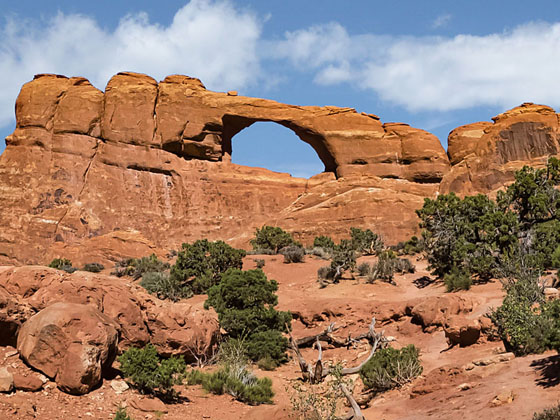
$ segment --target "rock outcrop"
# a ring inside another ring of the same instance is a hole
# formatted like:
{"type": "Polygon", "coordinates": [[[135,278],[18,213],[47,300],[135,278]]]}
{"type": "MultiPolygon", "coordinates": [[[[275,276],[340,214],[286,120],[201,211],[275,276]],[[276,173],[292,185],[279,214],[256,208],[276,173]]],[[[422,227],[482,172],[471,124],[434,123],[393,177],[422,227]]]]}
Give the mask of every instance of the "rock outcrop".
{"type": "Polygon", "coordinates": [[[33,266],[23,267],[0,267],[0,296],[7,295],[11,303],[8,320],[12,320],[13,324],[2,324],[3,313],[0,308],[0,325],[13,325],[12,329],[0,329],[0,337],[8,344],[14,344],[21,335],[21,326],[35,314],[40,313],[57,303],[83,305],[88,305],[115,322],[120,333],[119,350],[124,350],[131,346],[141,347],[150,342],[155,345],[159,353],[165,355],[181,355],[190,361],[207,356],[211,352],[219,337],[220,331],[216,314],[213,310],[204,311],[202,301],[175,304],[157,299],[147,293],[144,289],[121,278],[80,271],[70,274],[52,268],[33,266]]]}
{"type": "Polygon", "coordinates": [[[437,138],[430,133],[401,124],[382,124],[375,115],[359,113],[350,108],[299,106],[286,105],[274,101],[208,91],[198,79],[182,76],[170,76],[159,83],[144,74],[120,73],[110,80],[104,93],[94,87],[85,79],[41,74],[23,87],[16,103],[16,130],[6,140],[7,148],[0,158],[0,228],[0,260],[9,263],[36,263],[90,245],[95,238],[107,261],[116,258],[103,245],[103,238],[114,241],[116,231],[128,239],[132,234],[147,240],[147,247],[162,249],[175,248],[185,241],[201,238],[222,239],[244,247],[255,228],[268,222],[292,229],[303,241],[311,241],[316,234],[328,232],[337,236],[346,235],[350,226],[368,226],[380,231],[389,243],[404,239],[417,227],[413,210],[421,205],[423,197],[435,195],[442,177],[449,171],[448,159],[437,138]],[[308,180],[264,170],[231,164],[232,139],[238,132],[258,121],[271,121],[285,126],[314,148],[325,167],[325,172],[308,180]]]}
{"type": "Polygon", "coordinates": [[[462,195],[481,193],[493,193],[513,181],[515,172],[524,165],[545,166],[548,156],[559,154],[560,146],[559,117],[551,107],[525,103],[493,118],[493,122],[479,122],[459,127],[451,132],[448,139],[448,154],[452,168],[442,179],[440,192],[447,193],[452,191],[462,195]]]}
{"type": "Polygon", "coordinates": [[[69,393],[76,394],[84,394],[88,392],[100,382],[104,370],[110,367],[117,353],[118,333],[119,328],[117,323],[97,310],[94,306],[68,303],[56,303],[49,306],[27,320],[19,332],[17,346],[20,355],[29,365],[55,380],[59,388],[69,393]]]}
{"type": "Polygon", "coordinates": [[[54,257],[72,255],[75,263],[93,262],[82,260],[90,249],[97,262],[108,263],[119,258],[166,252],[184,242],[203,238],[225,240],[236,246],[246,247],[255,228],[269,223],[290,230],[299,240],[309,244],[316,235],[328,234],[337,239],[347,236],[351,226],[374,228],[390,245],[418,233],[418,219],[413,211],[422,206],[423,198],[453,191],[461,194],[492,193],[513,179],[513,173],[524,164],[543,165],[548,155],[559,153],[558,115],[549,107],[527,103],[495,117],[493,122],[480,122],[460,127],[450,132],[448,156],[434,135],[401,123],[382,123],[377,116],[349,108],[288,105],[269,100],[240,96],[233,92],[224,93],[208,91],[198,79],[174,74],[159,83],[147,75],[121,72],[111,79],[103,93],[83,78],[40,74],[23,86],[16,103],[16,131],[6,138],[7,148],[0,158],[0,262],[11,264],[44,263],[54,257]],[[311,145],[324,164],[325,171],[309,179],[231,164],[233,136],[257,121],[271,121],[289,128],[303,141],[311,145]]]}

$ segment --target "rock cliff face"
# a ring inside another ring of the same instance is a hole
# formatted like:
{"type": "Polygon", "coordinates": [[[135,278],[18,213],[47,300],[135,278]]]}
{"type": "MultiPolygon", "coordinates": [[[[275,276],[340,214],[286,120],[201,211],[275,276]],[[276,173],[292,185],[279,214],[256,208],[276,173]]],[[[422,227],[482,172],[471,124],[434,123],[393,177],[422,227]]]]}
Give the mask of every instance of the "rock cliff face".
{"type": "Polygon", "coordinates": [[[514,172],[524,165],[541,166],[545,164],[548,156],[558,154],[560,150],[559,117],[551,107],[525,103],[493,118],[493,122],[479,122],[459,127],[450,133],[448,141],[448,153],[452,169],[442,179],[440,191],[444,193],[454,191],[462,195],[478,193],[493,193],[513,180],[514,172]]]}
{"type": "Polygon", "coordinates": [[[85,79],[43,74],[23,86],[16,103],[16,130],[6,140],[7,148],[0,158],[0,263],[43,263],[56,256],[68,256],[78,263],[163,252],[198,238],[221,239],[245,248],[255,228],[266,223],[284,227],[308,244],[318,233],[344,238],[351,226],[371,227],[382,234],[388,244],[403,240],[419,230],[414,210],[421,207],[424,197],[432,197],[439,192],[491,192],[507,181],[522,162],[544,161],[544,156],[558,151],[558,117],[551,108],[527,104],[496,117],[494,123],[477,123],[455,129],[449,137],[449,159],[435,135],[398,123],[381,123],[376,115],[358,113],[352,108],[293,106],[267,100],[208,91],[198,79],[175,75],[158,82],[144,74],[120,73],[111,79],[103,93],[85,79]],[[266,170],[231,164],[232,137],[256,121],[271,121],[285,126],[315,149],[326,170],[308,180],[266,170]]]}
{"type": "Polygon", "coordinates": [[[41,74],[23,87],[16,103],[17,129],[6,139],[7,148],[0,158],[0,199],[1,213],[0,254],[4,262],[30,263],[44,262],[56,254],[82,254],[81,249],[94,249],[97,260],[129,254],[134,250],[153,251],[177,247],[182,242],[204,237],[229,241],[239,246],[245,246],[255,227],[270,222],[292,230],[305,242],[320,232],[345,236],[350,226],[373,226],[391,241],[406,238],[415,227],[413,210],[421,205],[422,197],[433,195],[449,167],[448,159],[437,138],[429,133],[403,124],[382,124],[375,115],[360,114],[349,108],[291,106],[267,100],[207,91],[199,80],[183,76],[170,76],[160,83],[142,74],[120,73],[112,78],[103,93],[84,79],[41,74]],[[312,146],[325,165],[325,172],[307,180],[256,168],[248,168],[230,163],[233,135],[257,121],[272,121],[292,129],[301,139],[312,146]]]}

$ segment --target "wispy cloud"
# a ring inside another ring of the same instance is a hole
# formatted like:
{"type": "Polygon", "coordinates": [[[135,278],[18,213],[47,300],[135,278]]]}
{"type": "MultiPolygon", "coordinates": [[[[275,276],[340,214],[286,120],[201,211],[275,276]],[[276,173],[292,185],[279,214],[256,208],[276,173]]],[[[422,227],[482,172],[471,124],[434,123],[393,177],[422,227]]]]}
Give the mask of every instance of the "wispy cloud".
{"type": "Polygon", "coordinates": [[[209,88],[221,90],[242,88],[258,78],[261,69],[257,49],[262,23],[257,16],[249,11],[236,9],[230,1],[193,0],[176,12],[172,22],[168,27],[149,22],[149,17],[143,13],[123,17],[114,31],[105,30],[95,19],[86,16],[59,14],[45,22],[26,21],[10,18],[0,30],[0,125],[5,127],[13,118],[13,104],[22,84],[30,80],[37,73],[55,73],[88,77],[93,84],[102,89],[113,74],[125,70],[143,72],[160,79],[167,75],[175,73],[186,74],[201,78],[209,88]]]}
{"type": "Polygon", "coordinates": [[[431,25],[432,29],[436,29],[448,26],[452,18],[452,14],[444,14],[437,16],[434,20],[431,25]]]}
{"type": "Polygon", "coordinates": [[[350,35],[345,28],[335,23],[289,33],[275,48],[270,48],[280,60],[290,59],[298,69],[314,73],[315,83],[327,85],[349,83],[365,89],[374,91],[381,99],[412,111],[445,111],[483,106],[511,107],[526,101],[545,103],[552,106],[560,106],[560,96],[555,88],[560,66],[560,23],[530,23],[519,26],[510,31],[483,36],[459,35],[452,37],[394,37],[369,34],[357,36],[350,35]]]}

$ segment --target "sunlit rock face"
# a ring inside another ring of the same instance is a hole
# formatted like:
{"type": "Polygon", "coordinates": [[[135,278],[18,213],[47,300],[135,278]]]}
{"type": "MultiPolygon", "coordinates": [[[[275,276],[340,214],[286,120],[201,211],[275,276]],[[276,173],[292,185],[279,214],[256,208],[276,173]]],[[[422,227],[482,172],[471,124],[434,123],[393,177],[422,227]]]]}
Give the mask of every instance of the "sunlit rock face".
{"type": "Polygon", "coordinates": [[[335,238],[346,237],[351,226],[371,228],[381,233],[388,244],[403,240],[418,232],[417,220],[414,210],[422,206],[424,197],[434,197],[437,192],[490,192],[500,187],[523,162],[542,162],[549,153],[558,153],[558,117],[551,108],[526,104],[496,117],[494,123],[477,123],[454,130],[449,137],[449,158],[434,134],[399,123],[382,123],[376,115],[359,113],[350,108],[295,106],[268,100],[208,91],[198,79],[174,74],[159,83],[147,75],[121,72],[111,79],[103,93],[85,79],[43,74],[23,86],[16,102],[16,129],[6,140],[7,148],[0,158],[0,262],[21,263],[43,263],[55,256],[70,255],[79,263],[88,250],[90,260],[106,261],[176,248],[183,242],[203,238],[224,240],[245,248],[255,228],[269,223],[289,230],[304,243],[310,243],[317,234],[328,234],[335,238]],[[243,129],[260,120],[282,124],[315,149],[326,170],[310,179],[294,178],[286,174],[231,164],[232,138],[243,129]]]}

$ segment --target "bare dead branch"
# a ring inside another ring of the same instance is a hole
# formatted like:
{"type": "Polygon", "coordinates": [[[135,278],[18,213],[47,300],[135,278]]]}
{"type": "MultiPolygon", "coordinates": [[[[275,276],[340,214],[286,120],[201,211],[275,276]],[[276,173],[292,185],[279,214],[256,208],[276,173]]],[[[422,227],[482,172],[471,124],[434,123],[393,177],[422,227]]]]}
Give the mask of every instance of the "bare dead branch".
{"type": "Polygon", "coordinates": [[[342,391],[351,407],[351,411],[346,418],[349,420],[366,420],[361,411],[360,407],[354,398],[352,394],[347,388],[343,382],[340,385],[341,392],[342,391]]]}

